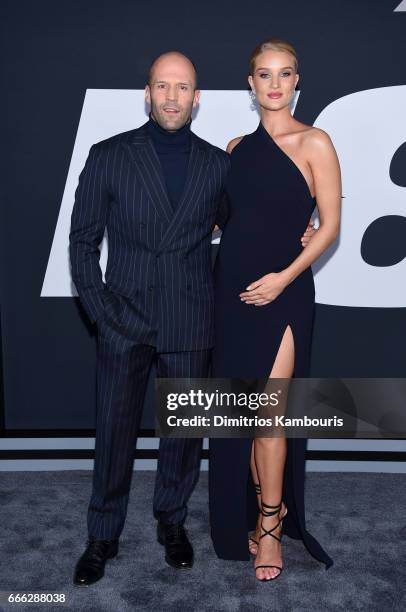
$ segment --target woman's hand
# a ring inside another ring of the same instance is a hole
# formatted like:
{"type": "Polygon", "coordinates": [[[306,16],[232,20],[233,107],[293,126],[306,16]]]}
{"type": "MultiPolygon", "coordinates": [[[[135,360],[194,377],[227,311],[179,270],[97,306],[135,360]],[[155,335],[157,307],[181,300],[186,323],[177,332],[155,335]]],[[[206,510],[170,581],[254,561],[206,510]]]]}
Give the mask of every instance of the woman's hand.
{"type": "Polygon", "coordinates": [[[301,238],[301,243],[304,248],[308,245],[311,239],[316,233],[318,231],[314,226],[314,221],[309,221],[309,223],[302,237],[301,238]]]}
{"type": "Polygon", "coordinates": [[[257,306],[262,306],[268,304],[275,299],[284,290],[287,285],[287,283],[282,273],[269,273],[251,284],[247,287],[247,291],[240,293],[240,299],[247,304],[253,304],[257,306]]]}

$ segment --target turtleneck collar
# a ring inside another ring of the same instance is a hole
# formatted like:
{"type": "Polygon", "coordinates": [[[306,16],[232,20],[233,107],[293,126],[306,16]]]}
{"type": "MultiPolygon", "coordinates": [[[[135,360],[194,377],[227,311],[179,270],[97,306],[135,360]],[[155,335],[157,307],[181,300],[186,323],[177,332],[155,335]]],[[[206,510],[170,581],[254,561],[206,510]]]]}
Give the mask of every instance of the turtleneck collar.
{"type": "Polygon", "coordinates": [[[175,132],[170,132],[161,127],[152,117],[150,113],[147,126],[150,136],[155,144],[161,147],[178,147],[182,148],[190,146],[191,130],[190,132],[191,120],[175,132]]]}

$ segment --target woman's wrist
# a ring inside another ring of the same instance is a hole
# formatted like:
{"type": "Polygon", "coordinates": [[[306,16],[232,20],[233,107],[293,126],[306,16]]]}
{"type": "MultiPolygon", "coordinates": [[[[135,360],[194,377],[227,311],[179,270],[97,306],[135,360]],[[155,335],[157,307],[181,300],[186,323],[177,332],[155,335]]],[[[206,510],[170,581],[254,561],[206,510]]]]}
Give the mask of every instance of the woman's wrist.
{"type": "Polygon", "coordinates": [[[294,275],[292,271],[288,268],[286,268],[280,272],[279,273],[280,278],[285,287],[291,283],[294,279],[294,275]]]}

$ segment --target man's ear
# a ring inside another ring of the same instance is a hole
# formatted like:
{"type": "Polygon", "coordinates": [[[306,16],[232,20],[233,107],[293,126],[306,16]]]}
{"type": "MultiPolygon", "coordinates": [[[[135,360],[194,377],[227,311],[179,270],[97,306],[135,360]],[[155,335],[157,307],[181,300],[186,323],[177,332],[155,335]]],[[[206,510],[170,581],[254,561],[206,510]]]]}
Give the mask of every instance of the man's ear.
{"type": "Polygon", "coordinates": [[[145,99],[146,101],[150,106],[151,102],[151,97],[150,88],[148,84],[145,87],[145,99]]]}
{"type": "Polygon", "coordinates": [[[197,89],[196,89],[194,93],[193,108],[195,108],[199,103],[200,102],[201,90],[197,89]]]}

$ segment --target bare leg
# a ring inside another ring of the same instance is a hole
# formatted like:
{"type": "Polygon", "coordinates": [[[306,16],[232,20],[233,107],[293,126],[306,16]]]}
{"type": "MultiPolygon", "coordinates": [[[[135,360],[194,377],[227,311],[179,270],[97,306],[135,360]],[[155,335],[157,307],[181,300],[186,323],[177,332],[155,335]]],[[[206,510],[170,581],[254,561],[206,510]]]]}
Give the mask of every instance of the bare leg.
{"type": "MultiPolygon", "coordinates": [[[[286,455],[286,437],[274,437],[266,438],[255,438],[254,443],[254,453],[255,463],[260,485],[262,502],[269,505],[276,506],[280,504],[282,497],[283,478],[286,455]]],[[[291,328],[287,325],[269,378],[291,378],[294,370],[294,340],[291,328]]],[[[276,565],[282,567],[281,544],[274,537],[264,536],[259,541],[258,552],[254,566],[265,565],[276,565]]],[[[280,511],[272,516],[262,516],[262,533],[266,530],[268,531],[275,527],[286,512],[286,508],[283,502],[280,511]]],[[[259,580],[275,578],[281,572],[276,568],[261,568],[255,571],[259,580]]],[[[280,538],[281,532],[281,526],[271,533],[280,538]]]]}
{"type": "MultiPolygon", "coordinates": [[[[262,515],[259,512],[258,516],[256,528],[249,539],[249,550],[252,555],[257,555],[258,549],[258,544],[260,536],[262,515]]],[[[261,497],[259,481],[255,460],[254,447],[254,443],[253,441],[251,452],[250,464],[253,482],[255,483],[257,491],[257,495],[258,507],[261,511],[261,497]]]]}

